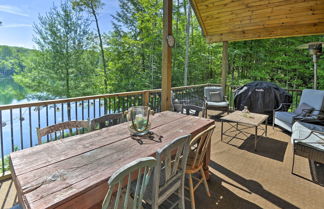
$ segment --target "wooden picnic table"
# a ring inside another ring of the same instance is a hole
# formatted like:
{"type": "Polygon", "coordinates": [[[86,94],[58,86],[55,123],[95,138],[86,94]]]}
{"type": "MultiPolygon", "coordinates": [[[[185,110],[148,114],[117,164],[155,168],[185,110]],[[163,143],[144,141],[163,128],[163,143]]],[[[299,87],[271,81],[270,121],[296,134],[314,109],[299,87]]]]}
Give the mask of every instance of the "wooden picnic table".
{"type": "MultiPolygon", "coordinates": [[[[124,123],[84,134],[66,138],[19,151],[10,154],[10,158],[12,177],[16,187],[20,204],[25,208],[41,209],[50,208],[101,208],[101,204],[108,189],[107,181],[114,171],[126,164],[136,159],[143,157],[152,156],[159,149],[177,137],[187,134],[195,135],[215,123],[211,120],[167,111],[156,114],[152,117],[152,122],[151,129],[154,134],[154,140],[148,139],[143,139],[141,143],[131,137],[127,127],[128,123],[124,123]],[[162,141],[157,140],[162,136],[162,141]]],[[[209,153],[206,157],[206,165],[208,164],[209,158],[209,153]]]]}

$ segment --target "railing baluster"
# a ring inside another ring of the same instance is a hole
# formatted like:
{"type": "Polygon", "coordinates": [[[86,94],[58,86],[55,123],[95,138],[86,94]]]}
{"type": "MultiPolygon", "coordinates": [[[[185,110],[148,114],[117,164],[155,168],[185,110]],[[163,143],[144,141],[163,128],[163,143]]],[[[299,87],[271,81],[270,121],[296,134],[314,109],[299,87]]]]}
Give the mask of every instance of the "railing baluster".
{"type": "Polygon", "coordinates": [[[110,115],[111,111],[111,98],[107,98],[108,104],[108,112],[110,115]]]}
{"type": "Polygon", "coordinates": [[[96,104],[95,106],[96,102],[95,104],[95,98],[93,101],[93,111],[94,113],[93,118],[96,118],[96,108],[95,110],[96,104]]]}
{"type": "MultiPolygon", "coordinates": [[[[77,122],[78,118],[78,102],[75,102],[75,119],[77,122]]],[[[78,130],[76,127],[76,135],[78,135],[78,130]]]]}
{"type": "MultiPolygon", "coordinates": [[[[57,124],[56,115],[56,110],[57,112],[56,108],[56,104],[54,104],[54,109],[53,107],[54,111],[53,109],[54,117],[54,124],[57,124]]],[[[57,140],[57,134],[55,131],[54,137],[55,135],[55,140],[57,140]]]]}
{"type": "Polygon", "coordinates": [[[30,147],[33,147],[32,138],[32,126],[31,111],[31,107],[28,108],[29,112],[29,127],[30,141],[30,147]]]}
{"type": "Polygon", "coordinates": [[[116,110],[116,97],[114,97],[113,104],[114,108],[113,109],[114,114],[116,110]]]}
{"type": "Polygon", "coordinates": [[[90,100],[88,100],[88,120],[90,120],[90,100]]]}
{"type": "Polygon", "coordinates": [[[1,150],[1,154],[2,168],[2,172],[5,173],[5,169],[4,154],[4,150],[3,135],[3,128],[2,130],[3,126],[2,115],[2,110],[0,110],[0,134],[1,150]]]}
{"type": "MultiPolygon", "coordinates": [[[[81,103],[82,109],[82,120],[84,120],[84,101],[83,99],[81,103]]],[[[84,133],[84,128],[82,128],[82,133],[84,133]]]]}
{"type": "MultiPolygon", "coordinates": [[[[62,115],[61,113],[62,117],[62,122],[64,122],[64,103],[61,103],[61,107],[62,111],[61,109],[62,113],[62,115]]],[[[64,138],[64,129],[61,133],[61,138],[64,138]]]]}
{"type": "Polygon", "coordinates": [[[99,97],[99,117],[101,117],[101,99],[99,97]]]}
{"type": "MultiPolygon", "coordinates": [[[[24,145],[23,140],[23,130],[22,121],[24,120],[22,116],[22,108],[19,108],[19,112],[20,124],[20,137],[21,145],[21,149],[24,149],[23,143],[24,145]]],[[[0,121],[1,123],[1,119],[0,121]]]]}
{"type": "Polygon", "coordinates": [[[12,109],[10,109],[10,125],[11,139],[11,147],[12,145],[11,150],[13,152],[15,148],[14,147],[14,143],[13,128],[13,122],[12,109]]]}
{"type": "Polygon", "coordinates": [[[84,120],[84,101],[83,99],[81,105],[82,103],[82,120],[84,120]]]}
{"type": "MultiPolygon", "coordinates": [[[[48,105],[46,105],[46,126],[49,126],[48,113],[48,105]]],[[[47,142],[49,142],[49,135],[45,136],[47,137],[47,142]]]]}

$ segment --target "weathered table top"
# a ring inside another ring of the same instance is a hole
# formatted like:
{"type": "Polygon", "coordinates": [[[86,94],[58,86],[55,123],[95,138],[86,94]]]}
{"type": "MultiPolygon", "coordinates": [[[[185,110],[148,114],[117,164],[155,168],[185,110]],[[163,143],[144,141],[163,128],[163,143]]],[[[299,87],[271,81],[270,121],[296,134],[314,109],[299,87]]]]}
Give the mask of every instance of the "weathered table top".
{"type": "Polygon", "coordinates": [[[215,121],[167,111],[153,115],[151,130],[156,134],[156,140],[143,139],[143,145],[131,138],[126,123],[91,132],[81,135],[70,137],[12,153],[10,154],[12,175],[16,186],[20,203],[26,208],[80,208],[101,207],[101,203],[108,189],[107,181],[114,171],[135,159],[152,155],[160,148],[177,137],[187,134],[195,135],[211,125],[215,121]],[[162,136],[162,142],[158,142],[158,136],[162,136]]]}
{"type": "Polygon", "coordinates": [[[221,120],[226,121],[245,124],[253,126],[258,126],[268,119],[268,115],[253,113],[245,113],[245,114],[240,111],[236,111],[232,113],[231,113],[228,115],[221,118],[221,120]]]}

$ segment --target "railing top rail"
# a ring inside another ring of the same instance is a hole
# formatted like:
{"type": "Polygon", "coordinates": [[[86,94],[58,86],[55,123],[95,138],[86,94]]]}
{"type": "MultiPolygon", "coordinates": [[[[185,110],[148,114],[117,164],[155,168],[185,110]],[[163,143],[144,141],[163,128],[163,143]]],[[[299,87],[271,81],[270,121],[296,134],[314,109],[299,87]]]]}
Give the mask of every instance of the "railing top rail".
{"type": "MultiPolygon", "coordinates": [[[[128,96],[144,94],[144,92],[154,93],[159,92],[161,92],[161,89],[153,89],[149,90],[133,91],[128,92],[124,92],[108,94],[95,95],[91,96],[76,97],[72,98],[60,99],[41,101],[24,103],[17,104],[1,105],[0,106],[0,110],[6,110],[11,109],[22,108],[40,106],[55,104],[58,104],[72,102],[76,102],[80,101],[97,99],[102,98],[120,97],[124,96],[128,96]]],[[[178,90],[191,88],[200,87],[211,85],[219,85],[217,84],[211,84],[207,83],[209,84],[203,84],[187,86],[177,87],[173,87],[172,90],[178,90]]]]}
{"type": "Polygon", "coordinates": [[[72,102],[76,102],[85,100],[89,100],[103,98],[107,98],[119,96],[129,96],[143,94],[143,91],[133,91],[129,92],[124,92],[109,94],[105,94],[89,96],[78,97],[63,99],[59,99],[42,101],[23,103],[18,104],[4,105],[0,106],[0,110],[12,109],[17,108],[31,107],[47,105],[54,104],[65,103],[72,102]]]}

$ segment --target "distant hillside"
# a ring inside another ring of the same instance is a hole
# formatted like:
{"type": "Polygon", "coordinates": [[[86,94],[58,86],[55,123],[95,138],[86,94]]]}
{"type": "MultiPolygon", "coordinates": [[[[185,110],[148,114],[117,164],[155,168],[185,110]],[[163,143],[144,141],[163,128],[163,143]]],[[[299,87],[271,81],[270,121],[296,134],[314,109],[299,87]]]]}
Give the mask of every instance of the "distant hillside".
{"type": "Polygon", "coordinates": [[[0,76],[10,76],[14,74],[18,69],[22,69],[25,67],[23,63],[24,61],[34,50],[21,47],[16,47],[10,46],[0,45],[0,76]]]}

